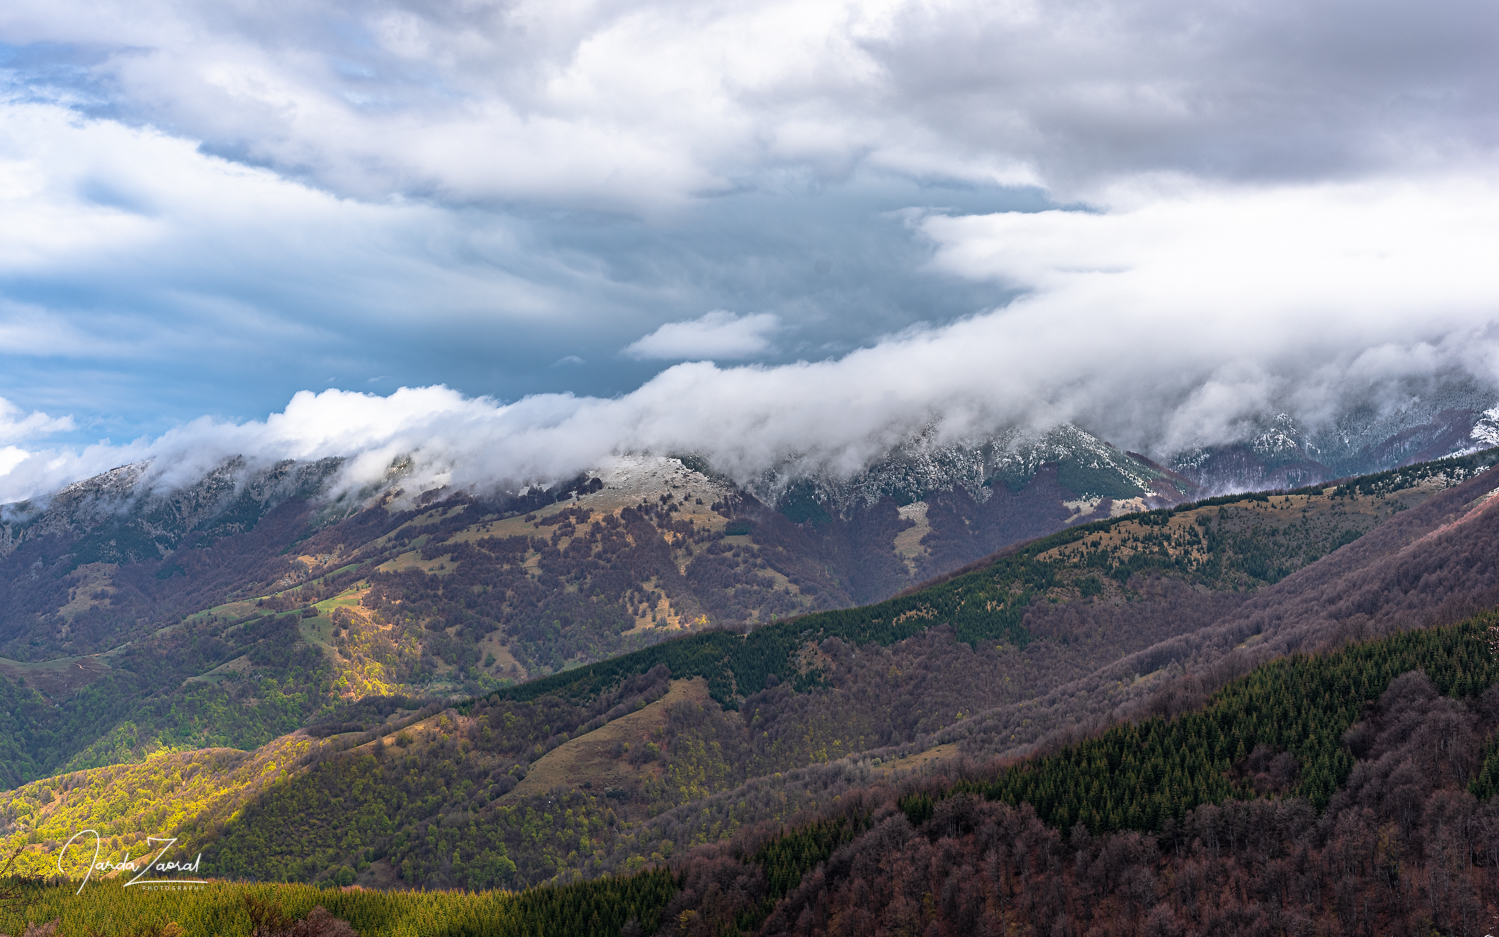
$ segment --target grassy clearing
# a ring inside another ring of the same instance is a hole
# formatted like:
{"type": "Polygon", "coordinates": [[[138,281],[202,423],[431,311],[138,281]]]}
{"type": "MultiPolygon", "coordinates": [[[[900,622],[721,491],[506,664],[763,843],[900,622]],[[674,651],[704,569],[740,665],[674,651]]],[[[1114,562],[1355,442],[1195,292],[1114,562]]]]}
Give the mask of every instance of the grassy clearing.
{"type": "Polygon", "coordinates": [[[299,631],[304,641],[328,651],[332,650],[331,643],[333,628],[333,622],[325,615],[320,615],[313,617],[299,619],[299,631]]]}
{"type": "Polygon", "coordinates": [[[20,680],[54,701],[68,696],[96,680],[110,669],[109,664],[98,655],[89,656],[60,658],[39,662],[23,662],[0,658],[0,674],[12,680],[20,680]]]}
{"type": "Polygon", "coordinates": [[[79,565],[71,575],[77,583],[72,587],[70,600],[58,609],[58,613],[70,623],[78,615],[94,607],[108,603],[113,589],[112,573],[118,568],[118,564],[99,562],[79,565]]]}
{"type": "Polygon", "coordinates": [[[489,655],[493,655],[495,662],[486,668],[497,678],[510,679],[519,682],[528,678],[528,670],[512,655],[502,631],[495,631],[485,636],[478,644],[487,661],[489,655]]]}
{"type": "Polygon", "coordinates": [[[261,610],[256,604],[256,598],[245,600],[235,601],[212,607],[189,616],[186,620],[191,621],[211,616],[215,616],[224,620],[236,620],[246,618],[261,610]]]}
{"type": "Polygon", "coordinates": [[[633,749],[643,747],[656,739],[656,733],[665,726],[668,708],[680,702],[705,703],[709,701],[707,682],[700,678],[689,680],[675,680],[666,695],[638,711],[611,721],[593,731],[563,744],[532,764],[523,780],[500,801],[512,801],[547,792],[558,786],[580,788],[586,783],[598,790],[625,786],[647,774],[660,773],[652,762],[637,767],[614,755],[615,745],[628,745],[633,749]]]}
{"type": "Polygon", "coordinates": [[[420,570],[429,574],[441,575],[451,573],[453,566],[451,554],[445,554],[430,560],[422,560],[420,550],[410,550],[382,564],[376,570],[380,572],[399,572],[411,569],[420,570]]]}
{"type": "Polygon", "coordinates": [[[185,683],[199,682],[216,683],[228,678],[232,675],[243,674],[249,671],[253,667],[248,655],[242,655],[216,667],[202,674],[187,678],[185,683]]]}
{"type": "Polygon", "coordinates": [[[350,588],[330,598],[317,603],[313,606],[323,615],[330,615],[337,608],[348,608],[357,613],[362,614],[361,600],[368,592],[368,584],[362,581],[350,588]]]}
{"type": "Polygon", "coordinates": [[[915,771],[944,760],[955,757],[959,754],[959,748],[954,742],[937,746],[902,758],[885,761],[874,770],[882,777],[915,771]]]}

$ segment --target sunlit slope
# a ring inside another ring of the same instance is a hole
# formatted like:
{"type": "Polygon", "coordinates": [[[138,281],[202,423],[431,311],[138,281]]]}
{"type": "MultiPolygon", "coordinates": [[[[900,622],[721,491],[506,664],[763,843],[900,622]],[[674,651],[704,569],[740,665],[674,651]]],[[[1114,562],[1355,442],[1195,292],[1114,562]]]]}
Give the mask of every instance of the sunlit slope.
{"type": "Polygon", "coordinates": [[[374,937],[612,937],[627,932],[653,934],[677,888],[669,871],[659,870],[632,876],[515,893],[503,890],[481,892],[332,890],[305,885],[263,885],[214,881],[193,889],[145,891],[116,882],[93,882],[78,893],[76,882],[55,879],[10,880],[13,899],[0,907],[0,933],[23,934],[36,922],[57,920],[60,934],[99,937],[161,937],[168,935],[247,937],[267,932],[269,919],[280,918],[284,925],[274,933],[374,937]],[[251,911],[262,914],[259,929],[251,911]]]}
{"type": "Polygon", "coordinates": [[[147,835],[176,836],[182,850],[205,851],[204,868],[214,875],[275,880],[359,879],[376,884],[397,884],[397,870],[408,885],[456,883],[478,888],[550,878],[570,855],[601,850],[629,815],[642,815],[674,785],[661,753],[669,711],[707,698],[701,682],[671,681],[661,672],[627,684],[584,709],[553,700],[481,707],[477,713],[392,711],[384,720],[368,708],[344,713],[365,728],[341,732],[355,723],[332,723],[287,735],[250,753],[224,749],[162,754],[140,763],[73,772],[0,794],[0,840],[10,849],[26,844],[22,868],[55,861],[58,845],[80,830],[95,829],[102,836],[101,861],[118,862],[143,852],[147,835]],[[617,808],[617,815],[571,805],[550,811],[549,795],[554,784],[589,785],[598,780],[598,802],[617,808]],[[506,842],[522,851],[530,866],[517,880],[506,842]],[[433,822],[444,831],[435,837],[423,832],[433,822]],[[454,850],[474,849],[455,865],[454,850]],[[471,823],[478,819],[486,829],[480,836],[471,823]],[[454,836],[454,849],[438,848],[454,836]]]}
{"type": "Polygon", "coordinates": [[[154,752],[214,747],[253,748],[298,727],[333,699],[332,676],[323,654],[300,639],[298,616],[269,614],[238,621],[186,622],[156,631],[114,652],[83,663],[77,683],[62,686],[35,663],[11,666],[0,679],[0,783],[7,787],[61,771],[136,760],[154,752]]]}
{"type": "MultiPolygon", "coordinates": [[[[59,613],[44,635],[18,645],[29,658],[0,661],[0,787],[65,770],[140,759],[153,752],[216,746],[253,748],[343,704],[375,694],[449,699],[484,692],[579,656],[607,656],[707,621],[688,593],[673,590],[695,553],[726,546],[704,561],[734,569],[754,566],[753,558],[732,556],[737,540],[720,536],[729,521],[700,496],[722,493],[704,477],[667,460],[675,474],[649,479],[653,501],[646,505],[638,485],[578,490],[565,504],[543,503],[531,514],[500,518],[470,499],[404,513],[377,508],[312,532],[281,516],[296,506],[289,501],[247,531],[181,550],[141,592],[122,579],[136,567],[91,567],[69,601],[94,603],[82,617],[59,613]],[[247,578],[233,589],[202,592],[215,600],[152,627],[134,618],[122,644],[93,653],[46,656],[73,644],[98,646],[89,622],[161,601],[165,590],[185,588],[217,568],[244,560],[247,578]],[[626,567],[612,602],[599,602],[596,589],[561,580],[594,530],[623,530],[622,551],[610,561],[626,567]],[[474,609],[476,599],[496,597],[501,605],[474,609]],[[656,488],[672,493],[669,506],[655,496],[656,488]]],[[[791,608],[805,607],[797,587],[784,582],[777,593],[768,571],[764,593],[791,608]]]]}
{"type": "MultiPolygon", "coordinates": [[[[145,837],[164,834],[198,842],[229,820],[251,798],[304,769],[304,759],[321,744],[306,735],[290,735],[249,753],[227,748],[160,754],[143,762],[72,772],[0,793],[0,830],[8,842],[7,853],[21,843],[28,844],[18,869],[36,872],[55,859],[60,844],[88,829],[98,832],[101,862],[122,863],[128,854],[139,859],[150,849],[145,837]]],[[[92,855],[94,840],[86,835],[86,853],[92,855]]]]}
{"type": "MultiPolygon", "coordinates": [[[[1482,467],[1476,462],[1427,466],[1340,486],[1281,495],[1240,497],[1093,524],[1013,550],[978,569],[880,605],[775,623],[744,636],[726,632],[690,635],[615,660],[554,675],[442,711],[356,705],[312,732],[328,738],[297,772],[258,788],[226,768],[214,802],[239,805],[158,817],[201,846],[226,873],[268,878],[486,887],[621,870],[817,802],[801,775],[794,793],[761,780],[858,755],[834,772],[842,785],[862,771],[890,772],[889,762],[915,765],[923,747],[981,746],[1020,745],[1067,721],[1099,715],[1152,685],[1086,675],[1174,634],[1188,636],[1231,619],[1257,589],[1269,597],[1295,584],[1283,577],[1394,516],[1417,523],[1404,539],[1446,529],[1448,540],[1481,527],[1452,525],[1475,510],[1451,484],[1482,467]],[[1081,694],[1094,708],[1036,709],[1033,702],[1073,680],[1100,682],[1081,694]],[[1029,722],[1028,736],[1004,727],[1013,721],[1029,722]],[[700,819],[679,812],[712,802],[700,819]]],[[[361,619],[386,628],[345,588],[282,621],[331,655],[361,619]]],[[[137,777],[129,773],[84,790],[79,798],[116,802],[137,777]]],[[[40,836],[18,811],[13,832],[40,836]]]]}
{"type": "MultiPolygon", "coordinates": [[[[1131,574],[1158,572],[1232,595],[1274,581],[1485,463],[1483,455],[1433,469],[1405,470],[1352,497],[1305,491],[1275,501],[1238,498],[1224,504],[1079,527],[1013,554],[974,603],[939,590],[922,603],[903,602],[874,634],[869,612],[809,620],[815,635],[776,622],[882,595],[909,581],[914,561],[970,529],[957,492],[901,507],[889,500],[827,525],[791,519],[676,459],[647,460],[617,477],[581,478],[521,513],[463,495],[403,512],[379,507],[345,517],[316,512],[308,501],[253,499],[220,516],[204,509],[185,514],[158,564],[121,555],[79,565],[39,553],[47,538],[24,541],[3,563],[52,562],[60,579],[38,578],[5,614],[27,623],[0,660],[0,784],[7,787],[56,772],[135,760],[153,752],[208,747],[253,748],[352,701],[376,695],[455,700],[621,656],[681,634],[723,625],[759,628],[728,670],[683,661],[724,637],[710,636],[604,669],[616,674],[670,659],[674,670],[708,679],[713,698],[728,705],[764,687],[763,673],[806,689],[822,668],[799,649],[826,636],[888,644],[937,623],[950,625],[973,647],[1026,647],[1040,632],[1023,621],[1035,600],[1119,602],[1137,594],[1131,574]]],[[[1071,661],[1084,671],[1107,653],[1128,653],[1130,641],[1112,639],[1071,661]]],[[[1016,674],[1014,693],[1037,691],[1052,681],[1016,674]]],[[[984,503],[988,511],[1017,494],[1005,488],[984,503]]],[[[1052,483],[1039,468],[1026,488],[1052,483]]]]}

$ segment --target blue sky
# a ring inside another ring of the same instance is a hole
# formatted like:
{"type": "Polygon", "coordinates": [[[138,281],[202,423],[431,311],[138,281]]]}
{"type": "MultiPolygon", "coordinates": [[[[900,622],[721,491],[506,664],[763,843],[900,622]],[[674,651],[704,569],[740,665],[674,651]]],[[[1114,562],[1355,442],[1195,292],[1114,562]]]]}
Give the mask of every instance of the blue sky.
{"type": "MultiPolygon", "coordinates": [[[[1455,373],[1492,385],[1499,363],[1492,337],[1499,287],[1489,270],[1499,227],[1494,11],[1491,4],[1167,3],[1161,0],[1054,3],[297,2],[17,3],[0,12],[0,501],[27,495],[214,428],[227,445],[297,453],[385,451],[395,437],[328,433],[347,396],[295,411],[315,422],[292,434],[266,429],[299,392],[371,394],[392,427],[413,416],[390,396],[400,387],[446,387],[445,408],[481,407],[488,449],[462,453],[510,476],[551,472],[619,450],[686,445],[754,471],[789,455],[844,468],[923,426],[955,436],[1069,418],[1152,452],[1229,439],[1264,412],[1289,408],[1313,423],[1365,398],[1392,407],[1455,373]],[[596,414],[547,442],[557,458],[509,462],[521,411],[558,424],[596,414]]],[[[455,458],[415,422],[398,445],[455,458]]]]}

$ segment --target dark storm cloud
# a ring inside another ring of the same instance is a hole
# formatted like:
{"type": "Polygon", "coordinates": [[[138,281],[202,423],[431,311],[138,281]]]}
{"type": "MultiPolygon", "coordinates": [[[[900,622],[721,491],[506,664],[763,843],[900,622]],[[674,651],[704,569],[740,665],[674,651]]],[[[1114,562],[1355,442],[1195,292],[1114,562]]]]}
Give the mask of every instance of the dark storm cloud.
{"type": "Polygon", "coordinates": [[[1126,3],[1018,4],[1014,16],[954,15],[950,7],[915,7],[898,15],[889,37],[867,44],[887,74],[891,110],[922,115],[922,123],[969,155],[1008,151],[1027,161],[1050,186],[1094,191],[1132,173],[1170,172],[1234,180],[1306,180],[1485,159],[1499,140],[1499,73],[1490,66],[1499,52],[1499,9],[1478,0],[1432,5],[1391,2],[1215,2],[1186,4],[1144,0],[1126,3]]]}

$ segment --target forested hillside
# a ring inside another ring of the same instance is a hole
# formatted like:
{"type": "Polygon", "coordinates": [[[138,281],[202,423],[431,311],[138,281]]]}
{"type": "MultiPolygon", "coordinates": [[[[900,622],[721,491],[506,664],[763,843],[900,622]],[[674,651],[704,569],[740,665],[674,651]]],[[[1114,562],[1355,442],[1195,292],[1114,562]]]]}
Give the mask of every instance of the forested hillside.
{"type": "MultiPolygon", "coordinates": [[[[813,626],[765,624],[894,592],[918,573],[969,557],[985,537],[1043,532],[1066,518],[1030,519],[1004,484],[975,511],[998,511],[995,527],[946,504],[963,493],[931,494],[919,524],[889,497],[850,517],[799,522],[674,459],[645,463],[608,481],[585,477],[559,490],[499,504],[461,495],[404,511],[377,507],[359,512],[306,500],[329,466],[308,472],[288,466],[241,490],[218,477],[174,500],[128,502],[128,476],[73,491],[20,527],[9,525],[0,608],[0,693],[7,703],[0,725],[0,783],[10,785],[64,771],[136,760],[151,752],[221,746],[250,749],[364,697],[459,700],[552,672],[563,683],[529,682],[527,693],[545,692],[593,672],[564,670],[651,646],[682,632],[703,632],[698,640],[608,666],[601,673],[643,672],[665,661],[679,677],[702,675],[718,703],[729,706],[765,688],[767,677],[805,689],[827,668],[801,652],[815,638],[887,645],[921,632],[938,617],[978,654],[994,657],[966,687],[983,686],[980,697],[941,703],[941,711],[966,712],[1028,697],[1168,635],[1202,626],[1245,592],[1269,584],[1487,464],[1485,454],[1402,471],[1379,490],[1312,489],[1278,497],[1238,497],[1186,511],[1080,524],[1004,560],[983,598],[944,586],[919,603],[903,599],[879,612],[813,620],[813,626]],[[1098,617],[1101,639],[1081,648],[1045,618],[1052,605],[1098,617]],[[684,662],[728,640],[724,627],[754,630],[750,644],[733,643],[728,668],[684,662]],[[1170,618],[1135,611],[1134,599],[1147,594],[1176,610],[1170,618]]],[[[917,702],[906,726],[884,725],[839,740],[835,753],[908,739],[948,718],[917,702]]],[[[1044,464],[1025,481],[1030,488],[1054,483],[1044,464]]]]}
{"type": "MultiPolygon", "coordinates": [[[[1217,685],[1278,654],[1464,616],[1495,587],[1495,522],[1485,458],[1420,466],[1323,489],[1234,497],[1083,525],[1003,553],[972,570],[872,607],[812,614],[751,630],[696,633],[457,703],[391,696],[344,704],[254,756],[256,763],[165,753],[144,776],[117,769],[74,770],[0,797],[0,819],[40,856],[81,824],[105,830],[105,852],[124,854],[148,824],[168,827],[222,873],[264,879],[396,886],[510,887],[627,872],[794,817],[888,777],[893,781],[959,755],[982,759],[1053,745],[1122,715],[1179,712],[1201,705],[1217,685]]],[[[377,589],[415,574],[397,570],[351,592],[336,580],[297,587],[316,600],[311,618],[285,593],[282,614],[240,605],[309,635],[325,619],[328,648],[369,654],[368,635],[416,627],[428,606],[377,589]]],[[[492,532],[455,526],[446,539],[436,537],[427,582],[459,582],[465,547],[497,554],[492,532]]],[[[615,527],[601,516],[584,532],[573,504],[521,524],[559,517],[598,556],[615,527]]],[[[1272,752],[1225,782],[1236,792],[1285,770],[1272,752]]],[[[1223,784],[1205,777],[1207,795],[1221,796],[1223,784]]]]}
{"type": "MultiPolygon", "coordinates": [[[[694,636],[501,691],[511,698],[531,698],[544,693],[586,694],[625,675],[665,662],[676,675],[704,676],[719,703],[733,706],[736,698],[759,691],[771,675],[779,682],[815,679],[797,656],[799,647],[833,638],[856,645],[890,645],[941,623],[976,651],[988,646],[1026,648],[1039,634],[1053,631],[1057,614],[1083,634],[1120,616],[1120,607],[1146,597],[1207,607],[1206,615],[1221,618],[1223,601],[1213,593],[1240,595],[1273,584],[1446,489],[1451,482],[1471,477],[1489,466],[1491,455],[1433,463],[1355,480],[1339,486],[1284,493],[1232,496],[1083,525],[1000,553],[973,570],[882,603],[791,620],[757,630],[742,638],[721,634],[694,636]]],[[[1438,533],[1449,515],[1482,489],[1469,487],[1437,500],[1373,547],[1373,552],[1389,551],[1419,530],[1419,536],[1438,533]]],[[[1283,589],[1260,601],[1285,603],[1283,589]]],[[[1370,551],[1358,551],[1357,564],[1372,562],[1370,551]]],[[[1472,563],[1450,570],[1453,577],[1472,563]]]]}
{"type": "MultiPolygon", "coordinates": [[[[1317,655],[1299,655],[1265,664],[1218,690],[1201,709],[1124,724],[1018,762],[948,762],[943,773],[861,785],[787,823],[762,823],[722,843],[654,861],[664,869],[603,881],[598,887],[540,888],[512,900],[481,898],[443,911],[403,899],[386,900],[379,910],[358,894],[331,893],[319,902],[374,933],[438,912],[425,933],[685,934],[861,934],[918,929],[931,933],[1088,932],[1211,934],[1232,930],[1402,934],[1477,933],[1486,928],[1499,890],[1499,805],[1493,801],[1499,758],[1493,739],[1499,726],[1499,618],[1491,612],[1454,626],[1411,631],[1317,655]]],[[[28,907],[110,927],[121,920],[100,915],[115,895],[106,888],[76,906],[32,885],[28,907]]],[[[190,899],[198,914],[222,920],[223,932],[243,933],[243,913],[223,891],[190,899]]],[[[365,802],[372,793],[347,777],[344,795],[365,802]]],[[[168,913],[136,902],[122,916],[168,913]]],[[[311,896],[288,893],[289,898],[306,913],[311,896]]],[[[552,818],[569,808],[553,802],[552,818]]]]}
{"type": "Polygon", "coordinates": [[[780,831],[764,830],[674,864],[681,890],[667,910],[668,919],[692,921],[688,933],[863,934],[886,931],[1067,934],[1088,932],[1209,934],[1233,931],[1411,934],[1484,932],[1499,894],[1499,809],[1492,780],[1499,765],[1492,739],[1499,721],[1494,614],[1455,626],[1407,633],[1322,655],[1293,657],[1266,664],[1224,687],[1201,710],[1119,726],[1091,739],[1016,764],[952,764],[954,774],[848,791],[839,802],[780,831]]]}

